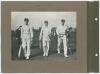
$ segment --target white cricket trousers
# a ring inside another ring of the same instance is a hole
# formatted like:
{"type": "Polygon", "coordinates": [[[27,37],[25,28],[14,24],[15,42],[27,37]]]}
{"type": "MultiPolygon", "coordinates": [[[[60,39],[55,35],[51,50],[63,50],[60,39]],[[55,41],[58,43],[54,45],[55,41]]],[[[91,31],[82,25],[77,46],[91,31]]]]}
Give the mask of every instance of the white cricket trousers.
{"type": "Polygon", "coordinates": [[[22,41],[22,46],[24,50],[25,57],[29,57],[30,55],[30,39],[28,38],[23,38],[22,41]],[[27,47],[27,48],[26,49],[26,47],[27,47]]]}
{"type": "Polygon", "coordinates": [[[60,46],[63,41],[64,53],[64,55],[67,55],[67,44],[66,35],[65,35],[61,37],[58,37],[58,49],[57,49],[59,53],[60,51],[60,46]]]}
{"type": "Polygon", "coordinates": [[[43,49],[44,55],[48,56],[49,48],[49,40],[45,38],[43,38],[43,49]]]}

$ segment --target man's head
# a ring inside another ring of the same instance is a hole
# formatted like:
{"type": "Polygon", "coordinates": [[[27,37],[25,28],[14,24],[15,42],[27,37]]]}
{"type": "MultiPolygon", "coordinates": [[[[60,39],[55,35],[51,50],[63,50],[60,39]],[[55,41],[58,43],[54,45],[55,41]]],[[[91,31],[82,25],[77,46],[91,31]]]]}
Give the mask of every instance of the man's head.
{"type": "Polygon", "coordinates": [[[45,26],[48,26],[48,21],[44,21],[45,26]]]}
{"type": "Polygon", "coordinates": [[[24,21],[26,25],[28,25],[29,19],[27,18],[25,18],[24,21]]]}
{"type": "Polygon", "coordinates": [[[61,19],[62,25],[66,24],[65,23],[65,19],[61,19]]]}

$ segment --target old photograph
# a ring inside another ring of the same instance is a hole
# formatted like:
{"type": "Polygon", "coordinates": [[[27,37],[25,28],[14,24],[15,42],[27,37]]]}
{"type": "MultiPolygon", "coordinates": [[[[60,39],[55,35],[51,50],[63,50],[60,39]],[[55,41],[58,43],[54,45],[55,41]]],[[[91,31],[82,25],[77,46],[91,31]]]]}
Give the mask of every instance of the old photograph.
{"type": "Polygon", "coordinates": [[[77,23],[77,13],[75,12],[11,12],[11,56],[12,60],[45,60],[62,60],[66,59],[67,60],[76,59],[77,52],[76,45],[77,23]]]}

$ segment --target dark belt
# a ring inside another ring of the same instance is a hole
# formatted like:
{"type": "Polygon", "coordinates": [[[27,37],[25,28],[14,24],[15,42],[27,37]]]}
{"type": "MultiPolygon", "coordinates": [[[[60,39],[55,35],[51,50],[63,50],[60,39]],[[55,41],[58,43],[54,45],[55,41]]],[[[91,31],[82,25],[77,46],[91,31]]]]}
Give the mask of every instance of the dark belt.
{"type": "Polygon", "coordinates": [[[61,35],[67,35],[65,34],[58,34],[61,35]]]}
{"type": "Polygon", "coordinates": [[[57,36],[62,37],[67,34],[60,34],[57,36]]]}

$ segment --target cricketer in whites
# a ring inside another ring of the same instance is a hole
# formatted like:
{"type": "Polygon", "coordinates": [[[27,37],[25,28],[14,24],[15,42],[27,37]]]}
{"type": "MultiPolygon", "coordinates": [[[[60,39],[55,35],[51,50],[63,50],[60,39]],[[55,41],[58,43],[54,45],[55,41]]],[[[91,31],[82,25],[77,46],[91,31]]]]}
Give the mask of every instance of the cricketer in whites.
{"type": "MultiPolygon", "coordinates": [[[[29,22],[29,19],[27,18],[24,19],[25,24],[22,26],[21,27],[21,39],[22,45],[21,43],[20,48],[18,53],[18,57],[20,57],[21,49],[23,49],[25,58],[28,59],[30,58],[30,52],[31,54],[30,49],[31,45],[33,36],[32,28],[30,26],[28,22],[29,22]]],[[[63,43],[64,51],[64,57],[68,57],[67,52],[68,52],[67,49],[68,49],[67,46],[67,42],[68,40],[66,36],[67,36],[66,33],[67,27],[65,25],[65,19],[61,19],[61,23],[60,26],[58,26],[55,33],[57,34],[58,41],[57,48],[58,54],[60,54],[60,49],[61,43],[63,43]]],[[[44,24],[41,29],[41,31],[39,37],[39,41],[41,42],[42,40],[42,46],[43,44],[42,48],[43,46],[43,56],[48,56],[49,52],[49,44],[50,40],[51,28],[49,25],[49,21],[47,19],[46,21],[45,19],[44,24]]]]}

